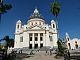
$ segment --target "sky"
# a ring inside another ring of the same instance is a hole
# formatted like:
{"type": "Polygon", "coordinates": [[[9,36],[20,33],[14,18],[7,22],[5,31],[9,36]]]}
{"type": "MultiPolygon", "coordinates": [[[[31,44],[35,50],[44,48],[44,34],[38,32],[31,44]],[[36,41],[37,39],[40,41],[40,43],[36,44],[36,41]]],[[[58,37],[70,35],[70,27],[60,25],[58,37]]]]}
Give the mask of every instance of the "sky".
{"type": "MultiPolygon", "coordinates": [[[[42,16],[43,16],[46,22],[50,25],[52,19],[55,20],[55,19],[54,15],[50,12],[50,7],[51,3],[55,0],[4,0],[4,4],[7,3],[13,4],[12,5],[12,9],[8,11],[6,12],[8,13],[3,14],[1,19],[0,28],[0,39],[7,35],[8,35],[12,38],[16,37],[15,36],[14,34],[15,32],[16,22],[19,20],[23,21],[22,22],[22,24],[26,24],[29,18],[33,12],[35,8],[37,8],[42,16]]],[[[61,5],[61,9],[60,13],[58,17],[59,34],[60,38],[62,38],[62,40],[65,36],[66,32],[70,35],[71,38],[80,38],[80,0],[57,0],[59,1],[61,5]]]]}

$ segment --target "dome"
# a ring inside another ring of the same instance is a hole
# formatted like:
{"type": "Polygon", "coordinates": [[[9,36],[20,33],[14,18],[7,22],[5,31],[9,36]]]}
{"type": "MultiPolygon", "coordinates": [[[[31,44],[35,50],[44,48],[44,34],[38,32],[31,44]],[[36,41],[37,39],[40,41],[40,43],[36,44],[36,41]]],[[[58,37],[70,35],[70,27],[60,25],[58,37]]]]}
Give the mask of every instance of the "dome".
{"type": "Polygon", "coordinates": [[[29,19],[38,18],[43,19],[43,18],[37,9],[38,8],[36,8],[33,13],[30,17],[29,19]]]}

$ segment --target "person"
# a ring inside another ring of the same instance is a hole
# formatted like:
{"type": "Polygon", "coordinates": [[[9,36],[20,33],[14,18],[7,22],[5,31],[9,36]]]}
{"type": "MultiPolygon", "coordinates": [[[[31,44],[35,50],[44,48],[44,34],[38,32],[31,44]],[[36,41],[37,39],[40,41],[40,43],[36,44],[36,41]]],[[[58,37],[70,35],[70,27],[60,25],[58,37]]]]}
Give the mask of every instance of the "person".
{"type": "Polygon", "coordinates": [[[52,48],[50,48],[50,55],[52,55],[52,48]]]}
{"type": "Polygon", "coordinates": [[[68,57],[68,60],[70,60],[70,53],[68,49],[67,53],[68,57]]]}
{"type": "Polygon", "coordinates": [[[64,60],[67,60],[67,51],[65,49],[64,54],[64,60]]]}

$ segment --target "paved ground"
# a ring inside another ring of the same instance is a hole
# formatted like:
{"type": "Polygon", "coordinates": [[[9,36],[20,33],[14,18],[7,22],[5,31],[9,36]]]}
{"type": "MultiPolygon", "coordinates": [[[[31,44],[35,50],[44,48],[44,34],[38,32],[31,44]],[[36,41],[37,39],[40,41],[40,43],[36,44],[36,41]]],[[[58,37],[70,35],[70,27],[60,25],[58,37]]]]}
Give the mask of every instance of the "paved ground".
{"type": "Polygon", "coordinates": [[[49,55],[44,52],[46,51],[40,51],[42,52],[37,52],[33,55],[25,55],[27,54],[19,55],[21,54],[17,55],[17,59],[15,60],[65,60],[63,59],[65,58],[61,57],[56,58],[58,59],[54,58],[55,54],[49,55]]]}

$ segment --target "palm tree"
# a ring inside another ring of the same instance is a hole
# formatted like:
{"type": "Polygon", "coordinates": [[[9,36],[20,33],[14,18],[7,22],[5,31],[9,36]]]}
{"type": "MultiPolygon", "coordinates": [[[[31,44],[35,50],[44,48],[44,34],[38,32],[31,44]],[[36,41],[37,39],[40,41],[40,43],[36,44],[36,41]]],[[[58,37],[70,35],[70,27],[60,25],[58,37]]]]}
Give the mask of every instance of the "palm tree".
{"type": "MultiPolygon", "coordinates": [[[[57,1],[59,0],[54,0],[54,1],[51,5],[51,10],[52,14],[56,17],[56,25],[57,31],[58,32],[58,23],[57,18],[60,12],[61,8],[61,6],[59,2],[57,1]]],[[[57,33],[58,35],[58,39],[59,38],[59,34],[57,33]]]]}
{"type": "Polygon", "coordinates": [[[2,13],[3,14],[5,13],[12,8],[12,5],[10,4],[3,4],[3,0],[0,0],[0,22],[1,20],[2,13]]]}
{"type": "Polygon", "coordinates": [[[61,42],[60,44],[59,38],[58,25],[58,23],[57,18],[60,12],[61,8],[61,6],[59,2],[57,1],[59,0],[54,0],[54,1],[51,5],[51,10],[52,14],[56,17],[56,23],[57,33],[58,37],[57,35],[58,40],[57,43],[59,52],[63,53],[62,52],[61,47],[63,46],[60,46],[61,42]]]}
{"type": "Polygon", "coordinates": [[[51,11],[56,18],[57,18],[57,17],[60,12],[61,6],[59,2],[57,1],[59,0],[54,0],[54,1],[51,5],[51,11]]]}
{"type": "Polygon", "coordinates": [[[6,41],[6,45],[5,48],[8,49],[9,45],[9,39],[10,41],[9,36],[6,36],[2,39],[6,41]]]}

